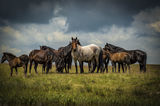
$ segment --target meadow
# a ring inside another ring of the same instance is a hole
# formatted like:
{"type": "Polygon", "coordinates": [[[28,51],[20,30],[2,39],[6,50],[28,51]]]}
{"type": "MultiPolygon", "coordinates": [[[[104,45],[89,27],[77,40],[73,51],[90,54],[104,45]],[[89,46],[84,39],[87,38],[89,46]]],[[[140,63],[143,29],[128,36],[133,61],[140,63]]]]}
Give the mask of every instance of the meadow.
{"type": "Polygon", "coordinates": [[[84,66],[85,72],[84,74],[75,74],[75,69],[72,65],[72,69],[69,74],[64,73],[62,74],[55,72],[55,67],[53,66],[48,75],[42,73],[40,65],[38,68],[38,76],[33,69],[31,75],[27,74],[27,77],[24,77],[24,73],[23,68],[18,68],[18,75],[16,75],[14,69],[13,76],[14,77],[10,77],[10,69],[8,64],[0,64],[0,105],[35,105],[39,106],[48,105],[88,105],[86,106],[95,105],[107,105],[111,106],[116,105],[130,106],[134,105],[147,106],[160,106],[160,65],[147,65],[147,73],[140,73],[138,65],[131,65],[131,73],[111,73],[111,67],[109,67],[109,73],[88,73],[88,68],[84,66]]]}

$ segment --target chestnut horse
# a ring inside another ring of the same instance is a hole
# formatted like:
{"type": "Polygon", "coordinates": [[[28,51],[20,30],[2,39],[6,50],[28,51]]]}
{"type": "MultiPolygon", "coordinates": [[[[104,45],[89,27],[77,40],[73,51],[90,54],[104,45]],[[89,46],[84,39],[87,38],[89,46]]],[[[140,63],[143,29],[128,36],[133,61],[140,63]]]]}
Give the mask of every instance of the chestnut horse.
{"type": "Polygon", "coordinates": [[[120,73],[120,64],[122,67],[122,69],[124,73],[124,69],[123,64],[127,64],[129,70],[130,72],[130,66],[129,66],[131,62],[130,63],[130,58],[131,58],[129,53],[125,52],[121,52],[113,53],[108,50],[106,50],[105,53],[109,55],[109,59],[111,60],[112,66],[112,72],[114,72],[114,68],[116,73],[116,63],[118,63],[118,70],[120,73]]]}
{"type": "Polygon", "coordinates": [[[2,57],[1,62],[2,64],[6,59],[9,63],[9,64],[11,71],[10,76],[12,76],[13,72],[13,68],[15,68],[16,72],[16,74],[18,74],[17,67],[23,67],[24,69],[25,77],[27,73],[28,61],[29,63],[29,57],[28,56],[24,54],[18,57],[17,57],[11,53],[4,52],[2,57]]]}

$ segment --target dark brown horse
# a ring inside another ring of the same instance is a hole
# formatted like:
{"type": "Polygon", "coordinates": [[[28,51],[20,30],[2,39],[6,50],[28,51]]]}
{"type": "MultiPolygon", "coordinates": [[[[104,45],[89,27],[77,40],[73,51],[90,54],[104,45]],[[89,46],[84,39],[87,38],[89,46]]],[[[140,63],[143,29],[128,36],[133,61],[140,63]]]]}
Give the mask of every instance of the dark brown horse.
{"type": "Polygon", "coordinates": [[[130,62],[132,63],[130,64],[133,64],[137,62],[139,63],[140,68],[140,72],[143,72],[141,71],[146,72],[146,65],[147,57],[147,53],[141,50],[125,50],[125,49],[111,44],[107,43],[106,42],[105,48],[111,51],[112,52],[126,52],[130,54],[131,58],[130,62]]]}
{"type": "Polygon", "coordinates": [[[30,64],[30,68],[29,72],[31,73],[32,64],[34,61],[35,66],[34,67],[36,74],[37,72],[37,68],[38,64],[43,64],[42,72],[42,74],[44,70],[45,72],[45,68],[47,65],[46,71],[47,69],[46,74],[50,71],[48,70],[51,69],[52,65],[52,60],[53,62],[54,55],[51,51],[47,50],[32,50],[29,55],[30,64]]]}
{"type": "Polygon", "coordinates": [[[104,48],[105,52],[104,50],[105,54],[108,54],[109,56],[110,61],[111,59],[112,67],[112,72],[114,72],[114,68],[116,73],[116,63],[118,63],[118,70],[120,73],[120,64],[122,67],[122,69],[124,73],[124,69],[123,65],[126,64],[127,64],[129,70],[130,70],[130,66],[129,66],[131,62],[130,63],[130,58],[131,58],[129,53],[125,52],[120,52],[112,53],[111,51],[107,50],[104,48]]]}
{"type": "MultiPolygon", "coordinates": [[[[53,62],[55,62],[56,70],[58,72],[63,73],[63,69],[64,69],[66,65],[65,64],[65,60],[63,56],[62,50],[56,50],[50,47],[46,46],[40,46],[40,49],[43,50],[47,50],[51,51],[54,55],[53,62]]],[[[67,74],[67,71],[66,72],[67,74]]]]}
{"type": "Polygon", "coordinates": [[[15,68],[16,72],[16,74],[18,74],[17,67],[23,67],[24,69],[25,77],[27,73],[27,68],[29,60],[29,57],[28,56],[24,54],[18,57],[17,57],[11,53],[4,52],[2,58],[1,63],[3,63],[6,59],[9,63],[9,64],[11,71],[10,75],[12,76],[13,72],[13,68],[15,68]]]}
{"type": "Polygon", "coordinates": [[[55,61],[56,59],[55,63],[58,69],[57,70],[61,69],[61,72],[63,68],[63,64],[66,72],[67,73],[69,73],[69,69],[71,69],[72,62],[72,58],[71,54],[72,46],[70,42],[67,46],[63,47],[61,47],[57,50],[54,49],[50,47],[46,46],[40,46],[40,49],[43,50],[49,49],[50,50],[55,53],[56,56],[55,59],[56,57],[55,61]],[[64,63],[62,63],[63,60],[64,63]]]}

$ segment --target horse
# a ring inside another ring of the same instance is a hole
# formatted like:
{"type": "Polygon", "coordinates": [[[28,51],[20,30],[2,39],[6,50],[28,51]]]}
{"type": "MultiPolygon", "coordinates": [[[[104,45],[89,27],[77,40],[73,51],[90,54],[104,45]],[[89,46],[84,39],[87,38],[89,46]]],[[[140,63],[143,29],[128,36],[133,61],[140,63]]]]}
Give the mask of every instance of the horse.
{"type": "Polygon", "coordinates": [[[108,54],[109,56],[110,61],[111,59],[112,67],[112,72],[114,72],[114,68],[116,73],[116,63],[118,63],[118,72],[120,72],[120,64],[122,67],[122,69],[124,73],[124,69],[123,65],[126,64],[127,64],[129,70],[130,72],[130,65],[129,67],[130,63],[130,58],[131,58],[129,53],[125,52],[118,52],[114,53],[110,52],[107,48],[107,51],[104,47],[105,52],[104,50],[105,54],[108,54]]]}
{"type": "Polygon", "coordinates": [[[66,73],[69,73],[69,69],[71,69],[72,61],[71,50],[72,52],[72,45],[70,42],[68,45],[64,47],[61,47],[57,50],[60,51],[63,58],[64,58],[65,66],[66,73]],[[67,68],[66,69],[66,67],[67,67],[67,68]]]}
{"type": "Polygon", "coordinates": [[[27,69],[29,60],[29,57],[28,56],[24,54],[18,57],[17,57],[13,54],[12,53],[4,52],[2,57],[1,62],[2,63],[7,60],[9,63],[9,64],[11,71],[10,76],[12,76],[13,72],[13,68],[15,68],[16,72],[16,74],[18,74],[17,67],[23,67],[24,69],[24,73],[26,77],[27,73],[27,69]]]}
{"type": "Polygon", "coordinates": [[[38,74],[37,69],[38,64],[43,64],[42,72],[42,74],[44,70],[45,72],[45,66],[47,66],[46,71],[47,69],[46,74],[48,74],[49,70],[50,68],[51,70],[52,65],[52,61],[54,57],[54,55],[51,51],[47,50],[32,50],[29,54],[30,66],[29,71],[31,75],[32,62],[33,63],[34,61],[35,65],[34,67],[36,74],[37,72],[38,74]]]}
{"type": "MultiPolygon", "coordinates": [[[[100,67],[102,73],[103,71],[103,61],[102,57],[103,53],[102,48],[94,44],[92,44],[85,46],[81,46],[79,43],[79,41],[76,36],[76,38],[71,37],[73,38],[71,38],[72,42],[72,51],[71,53],[74,60],[76,71],[77,74],[78,72],[77,65],[77,61],[79,62],[80,68],[80,73],[83,73],[84,72],[83,67],[83,62],[88,61],[86,62],[92,61],[90,62],[94,62],[94,60],[96,60],[97,68],[97,72],[98,74],[99,70],[100,67]]],[[[95,68],[95,66],[93,66],[93,68],[91,72],[94,72],[95,68]]]]}
{"type": "Polygon", "coordinates": [[[55,59],[54,60],[56,61],[54,61],[58,72],[63,72],[64,67],[67,74],[68,72],[69,74],[69,69],[71,69],[72,61],[71,51],[72,47],[70,42],[67,46],[63,47],[61,47],[57,50],[54,49],[50,47],[46,46],[40,46],[41,51],[42,50],[44,50],[48,49],[54,53],[55,53],[55,59]],[[63,63],[64,61],[64,65],[63,63]]]}
{"type": "Polygon", "coordinates": [[[146,65],[147,57],[147,53],[141,50],[127,50],[123,48],[117,46],[107,43],[106,42],[105,48],[113,52],[126,52],[130,54],[131,58],[130,62],[131,60],[131,64],[133,64],[137,62],[139,63],[140,68],[140,72],[143,72],[141,71],[146,72],[146,65]]]}

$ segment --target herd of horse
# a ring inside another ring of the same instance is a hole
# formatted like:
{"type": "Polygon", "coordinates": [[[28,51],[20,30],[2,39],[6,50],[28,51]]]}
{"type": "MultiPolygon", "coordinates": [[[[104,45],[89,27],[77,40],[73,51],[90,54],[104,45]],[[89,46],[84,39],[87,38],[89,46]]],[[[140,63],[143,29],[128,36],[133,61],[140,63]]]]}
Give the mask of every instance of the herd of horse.
{"type": "Polygon", "coordinates": [[[32,63],[34,63],[34,69],[37,74],[37,68],[38,64],[42,64],[42,73],[46,72],[47,75],[49,71],[52,67],[52,63],[55,62],[56,70],[57,72],[62,73],[63,73],[64,68],[67,74],[71,68],[72,64],[72,60],[74,60],[75,67],[76,69],[76,73],[78,73],[77,62],[78,60],[80,69],[80,73],[84,73],[83,64],[85,62],[87,62],[88,66],[89,73],[93,73],[97,67],[97,73],[98,73],[100,69],[100,72],[108,72],[108,65],[109,61],[111,61],[112,67],[112,72],[116,72],[116,64],[118,64],[118,72],[120,72],[120,68],[122,67],[123,72],[130,71],[130,65],[139,62],[140,72],[146,72],[146,64],[147,56],[146,52],[145,52],[141,50],[127,50],[123,48],[107,43],[105,44],[104,48],[100,48],[102,47],[92,44],[86,46],[82,46],[78,38],[73,38],[72,36],[70,43],[66,46],[65,47],[61,47],[57,50],[47,46],[40,46],[40,50],[32,50],[29,54],[29,56],[25,54],[22,55],[18,57],[11,53],[5,52],[4,51],[1,61],[2,64],[6,59],[9,63],[9,64],[11,71],[10,75],[12,76],[13,72],[13,68],[15,68],[16,72],[16,74],[18,74],[17,67],[23,67],[24,69],[25,77],[27,74],[27,70],[28,64],[30,61],[29,72],[31,75],[32,63]]]}

